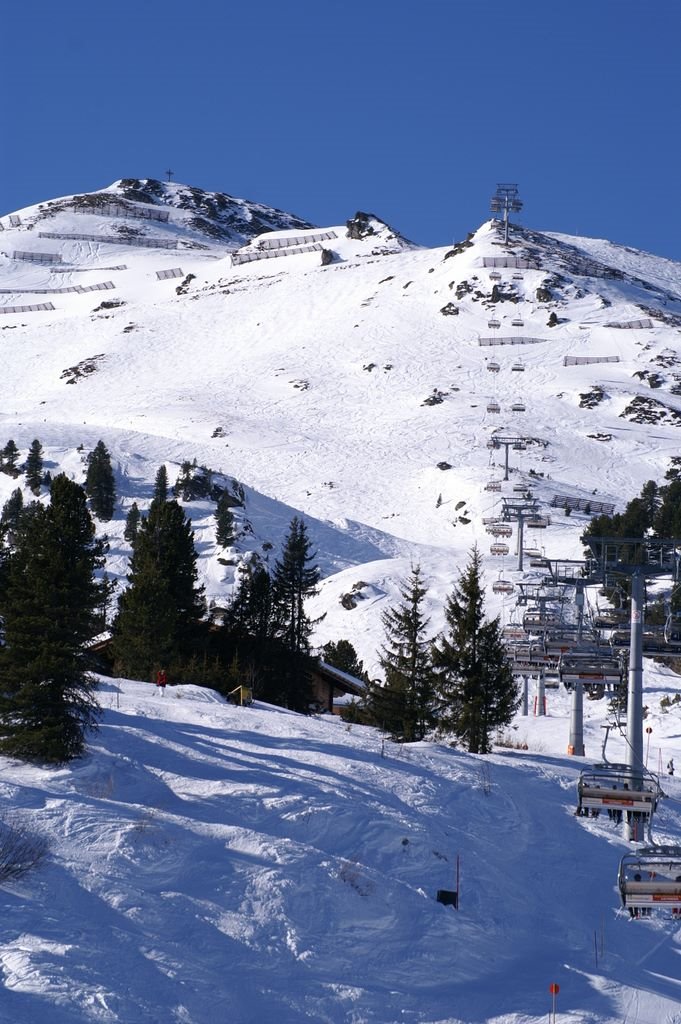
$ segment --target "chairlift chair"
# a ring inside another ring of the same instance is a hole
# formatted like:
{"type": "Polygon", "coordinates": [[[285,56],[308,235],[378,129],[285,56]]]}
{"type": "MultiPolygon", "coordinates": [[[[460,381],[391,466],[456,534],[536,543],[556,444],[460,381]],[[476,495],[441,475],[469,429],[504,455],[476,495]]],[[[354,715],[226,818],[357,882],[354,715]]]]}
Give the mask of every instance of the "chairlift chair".
{"type": "Polygon", "coordinates": [[[503,523],[499,523],[497,524],[492,524],[486,528],[486,532],[496,537],[512,537],[512,529],[510,525],[503,523]]]}
{"type": "Polygon", "coordinates": [[[525,442],[518,441],[518,442],[513,443],[512,448],[517,451],[524,451],[528,448],[525,442]]]}
{"type": "Polygon", "coordinates": [[[561,657],[559,668],[560,680],[567,690],[572,690],[579,681],[586,687],[597,687],[603,690],[617,688],[623,684],[624,668],[621,659],[610,656],[600,655],[596,652],[584,652],[574,651],[561,657]]]}
{"type": "Polygon", "coordinates": [[[490,280],[496,281],[501,280],[501,274],[497,271],[490,271],[489,276],[490,280]]]}
{"type": "Polygon", "coordinates": [[[529,489],[528,485],[523,483],[513,484],[513,492],[518,493],[523,493],[523,494],[527,493],[529,489]]]}
{"type": "Polygon", "coordinates": [[[578,810],[622,810],[650,817],[654,812],[663,794],[657,776],[643,772],[635,773],[626,765],[598,765],[581,772],[578,782],[578,810]]]}
{"type": "Polygon", "coordinates": [[[488,328],[492,329],[496,329],[500,328],[500,321],[496,319],[490,319],[488,322],[488,328]]]}
{"type": "Polygon", "coordinates": [[[517,360],[512,364],[511,369],[514,372],[524,372],[525,368],[524,362],[521,360],[517,360]]]}
{"type": "Polygon", "coordinates": [[[498,373],[501,367],[498,361],[494,360],[490,360],[487,364],[487,368],[489,372],[498,373]]]}
{"type": "Polygon", "coordinates": [[[522,626],[515,623],[510,623],[502,627],[502,636],[504,640],[521,640],[526,638],[526,631],[522,626]]]}
{"type": "Polygon", "coordinates": [[[490,547],[490,554],[497,556],[506,556],[509,552],[509,548],[508,544],[501,542],[494,542],[490,547]]]}
{"type": "Polygon", "coordinates": [[[629,911],[633,918],[641,913],[646,914],[653,910],[670,910],[675,917],[681,910],[681,846],[655,846],[643,847],[634,853],[625,854],[621,859],[618,872],[618,886],[623,907],[629,911]]]}
{"type": "Polygon", "coordinates": [[[526,405],[522,402],[514,402],[511,406],[511,412],[526,412],[526,405]]]}
{"type": "Polygon", "coordinates": [[[517,318],[512,319],[511,324],[512,322],[512,326],[516,327],[520,327],[524,326],[524,322],[522,318],[517,317],[517,318]]]}
{"type": "Polygon", "coordinates": [[[549,525],[549,521],[547,517],[538,516],[534,516],[525,520],[525,525],[531,529],[545,529],[549,525]]]}
{"type": "Polygon", "coordinates": [[[501,409],[499,403],[493,400],[487,403],[487,412],[497,414],[501,412],[501,409]]]}
{"type": "Polygon", "coordinates": [[[515,273],[511,276],[513,280],[523,280],[523,276],[522,273],[515,273]]]}
{"type": "Polygon", "coordinates": [[[492,583],[492,591],[495,593],[508,594],[512,594],[515,588],[513,583],[511,581],[500,578],[492,583]]]}

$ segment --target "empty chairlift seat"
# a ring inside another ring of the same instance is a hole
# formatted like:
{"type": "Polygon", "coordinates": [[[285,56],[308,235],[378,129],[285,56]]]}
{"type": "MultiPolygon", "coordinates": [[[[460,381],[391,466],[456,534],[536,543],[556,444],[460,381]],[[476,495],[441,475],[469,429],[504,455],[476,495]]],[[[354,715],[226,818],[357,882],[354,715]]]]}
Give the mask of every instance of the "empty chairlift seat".
{"type": "Polygon", "coordinates": [[[590,653],[574,651],[563,656],[559,666],[559,678],[567,690],[572,690],[579,681],[588,688],[598,687],[604,690],[620,687],[623,681],[624,671],[623,663],[621,659],[594,652],[590,653]]]}
{"type": "Polygon", "coordinates": [[[500,414],[501,409],[499,404],[495,399],[488,402],[486,409],[488,413],[500,414]]]}
{"type": "Polygon", "coordinates": [[[490,319],[488,322],[488,328],[491,329],[496,329],[500,328],[500,321],[494,318],[495,319],[490,319]]]}
{"type": "Polygon", "coordinates": [[[666,910],[677,916],[681,910],[681,848],[674,846],[653,846],[640,848],[636,853],[626,854],[621,860],[618,873],[618,886],[623,907],[629,911],[632,917],[638,917],[641,913],[647,914],[654,910],[666,910]]]}
{"type": "Polygon", "coordinates": [[[531,529],[546,529],[551,521],[546,517],[534,515],[525,520],[525,525],[531,529]]]}
{"type": "Polygon", "coordinates": [[[496,373],[500,372],[500,366],[499,362],[494,360],[490,360],[487,364],[487,368],[489,372],[496,373]]]}
{"type": "Polygon", "coordinates": [[[511,405],[511,411],[517,413],[526,412],[526,407],[525,403],[519,401],[515,402],[511,405]]]}
{"type": "Polygon", "coordinates": [[[526,611],[523,617],[523,627],[529,631],[539,631],[557,628],[561,623],[560,617],[555,613],[535,608],[526,611]]]}
{"type": "Polygon", "coordinates": [[[492,592],[508,595],[513,593],[515,588],[513,582],[502,578],[500,578],[492,583],[492,592]]]}
{"type": "Polygon", "coordinates": [[[511,368],[512,372],[524,372],[525,368],[524,362],[522,360],[518,360],[513,363],[511,368]]]}

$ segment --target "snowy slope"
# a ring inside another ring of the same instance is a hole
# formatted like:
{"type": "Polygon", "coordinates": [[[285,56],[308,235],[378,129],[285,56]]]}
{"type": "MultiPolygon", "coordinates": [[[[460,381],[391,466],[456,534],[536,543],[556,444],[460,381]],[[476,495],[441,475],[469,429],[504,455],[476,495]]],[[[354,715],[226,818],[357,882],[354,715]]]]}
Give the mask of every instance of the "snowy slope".
{"type": "MultiPolygon", "coordinates": [[[[122,182],[91,196],[60,199],[0,220],[0,322],[3,362],[0,438],[13,436],[24,452],[34,437],[40,438],[53,465],[81,478],[83,457],[101,437],[114,455],[120,501],[117,519],[105,527],[111,543],[109,572],[124,578],[129,550],[121,536],[130,501],[147,504],[157,467],[166,462],[172,482],[182,459],[192,459],[246,486],[245,532],[223,566],[214,542],[213,504],[188,505],[195,527],[208,597],[224,604],[237,578],[238,561],[254,550],[273,559],[292,516],[301,512],[308,522],[325,579],[313,613],[327,612],[316,639],[349,638],[373,671],[382,610],[412,563],[420,562],[429,581],[433,632],[440,626],[442,602],[473,543],[490,550],[482,520],[500,510],[500,496],[485,489],[490,480],[503,477],[504,451],[488,447],[493,433],[532,439],[525,452],[510,451],[510,476],[501,497],[528,485],[552,524],[525,541],[555,557],[579,557],[586,516],[549,508],[555,493],[625,504],[649,477],[660,481],[678,447],[680,396],[681,267],[605,243],[516,230],[507,251],[491,222],[454,249],[417,249],[371,215],[356,218],[350,234],[344,224],[315,229],[296,218],[224,196],[219,200],[177,184],[122,182]],[[251,254],[276,246],[287,255],[233,264],[234,245],[251,254]],[[323,266],[319,249],[294,253],[301,241],[322,234],[333,261],[323,266]],[[39,293],[35,290],[109,283],[108,291],[39,293]],[[59,256],[59,264],[34,264],[13,256],[26,251],[59,256]],[[355,586],[364,596],[350,612],[339,599],[355,586]],[[147,221],[129,214],[150,209],[168,215],[168,222],[147,221]],[[92,234],[91,240],[38,237],[47,223],[53,235],[92,234]],[[243,225],[249,218],[274,230],[250,236],[243,225]],[[46,300],[54,310],[1,312],[46,300]],[[195,226],[197,211],[217,225],[214,235],[195,226]],[[139,240],[177,244],[177,249],[146,249],[139,240]],[[618,360],[565,366],[565,358],[618,360]],[[515,267],[485,266],[499,257],[512,257],[515,267]],[[170,269],[181,276],[160,280],[156,273],[170,269]]],[[[488,583],[500,572],[514,577],[515,559],[487,556],[488,583]]],[[[0,476],[0,500],[17,484],[0,476]]],[[[512,603],[489,599],[508,619],[512,603]]]]}
{"type": "MultiPolygon", "coordinates": [[[[490,223],[453,249],[419,250],[370,214],[347,225],[315,226],[278,211],[178,185],[122,181],[88,199],[68,197],[0,218],[0,445],[12,436],[24,453],[38,436],[49,468],[83,480],[86,455],[101,437],[112,452],[120,500],[114,521],[100,527],[109,539],[108,571],[122,583],[130,551],[122,534],[131,501],[147,507],[162,462],[172,483],[183,460],[196,458],[224,481],[240,480],[247,496],[234,549],[216,548],[212,502],[189,502],[207,595],[220,604],[229,598],[245,558],[274,559],[293,515],[305,515],[324,578],[309,611],[319,617],[316,641],[351,639],[370,672],[376,673],[382,614],[414,562],[423,566],[433,633],[441,626],[443,601],[474,542],[485,554],[487,579],[538,580],[541,570],[491,555],[484,522],[518,486],[531,487],[551,525],[526,536],[526,544],[554,558],[580,557],[586,515],[550,506],[554,493],[624,505],[650,477],[661,481],[678,444],[681,266],[601,241],[515,230],[509,252],[490,223]],[[499,493],[486,486],[504,476],[503,451],[488,447],[495,432],[534,442],[509,452],[510,474],[499,493]],[[286,255],[233,263],[234,253],[261,254],[275,246],[286,255]],[[56,261],[40,263],[15,257],[28,251],[56,261]],[[618,360],[565,365],[565,357],[618,360]],[[136,216],[148,208],[168,218],[136,216]],[[500,256],[515,266],[491,267],[500,256]]],[[[568,758],[568,695],[550,690],[548,718],[518,718],[492,757],[480,759],[434,743],[396,749],[373,731],[257,706],[238,710],[189,685],[170,688],[164,700],[137,682],[101,679],[104,722],[85,759],[66,769],[43,770],[3,761],[0,796],[6,814],[49,838],[50,856],[35,874],[2,888],[0,1021],[205,1024],[214,1021],[353,1024],[534,1024],[549,1017],[549,983],[560,983],[559,1020],[600,1024],[680,1024],[678,922],[670,918],[632,921],[619,910],[615,870],[628,845],[608,820],[573,817],[578,769],[600,757],[605,702],[585,701],[587,759],[568,758]],[[453,888],[459,855],[462,909],[457,913],[435,902],[437,889],[453,888]]],[[[651,769],[681,756],[677,715],[660,704],[678,693],[677,676],[646,661],[644,679],[651,769]]],[[[678,781],[669,778],[654,833],[660,842],[681,842],[678,781]]],[[[515,600],[489,591],[489,608],[515,621],[515,600]]],[[[0,503],[24,481],[0,474],[0,503]]],[[[612,761],[624,760],[624,740],[616,735],[607,750],[612,761]]]]}
{"type": "MultiPolygon", "coordinates": [[[[507,739],[528,750],[500,748],[486,759],[427,742],[403,748],[384,742],[378,733],[330,718],[305,718],[258,704],[249,710],[228,706],[211,691],[179,685],[160,697],[147,684],[101,679],[104,720],[84,760],[64,769],[42,770],[3,760],[0,799],[5,816],[48,838],[50,851],[43,865],[20,881],[3,885],[0,930],[0,1019],[18,1024],[95,1022],[209,1024],[213,1021],[350,1024],[398,1024],[538,1024],[548,1019],[550,983],[560,984],[558,1020],[606,1024],[678,1022],[681,927],[670,915],[634,921],[621,910],[615,883],[619,858],[630,848],[608,818],[575,818],[575,779],[584,761],[564,756],[569,714],[566,695],[551,692],[548,718],[519,719],[507,739]],[[460,911],[436,902],[437,890],[455,887],[459,858],[460,911]]],[[[654,735],[649,762],[681,752],[677,725],[658,706],[676,679],[647,667],[647,698],[654,735]]],[[[660,841],[681,841],[681,788],[670,778],[655,834],[660,841]]],[[[604,702],[587,702],[586,745],[591,760],[599,756],[604,702]]],[[[609,752],[613,760],[623,756],[623,741],[616,737],[609,752]]]]}

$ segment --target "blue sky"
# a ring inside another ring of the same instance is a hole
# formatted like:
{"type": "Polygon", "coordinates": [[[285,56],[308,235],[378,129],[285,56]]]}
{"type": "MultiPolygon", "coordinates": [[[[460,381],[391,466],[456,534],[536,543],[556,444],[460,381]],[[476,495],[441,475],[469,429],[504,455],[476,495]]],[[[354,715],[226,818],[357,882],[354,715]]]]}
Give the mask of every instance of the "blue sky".
{"type": "Polygon", "coordinates": [[[681,4],[676,0],[508,0],[193,0],[119,0],[110,6],[88,0],[14,0],[3,8],[3,129],[0,144],[0,214],[62,194],[95,190],[121,177],[162,177],[169,167],[182,182],[268,203],[320,224],[341,223],[360,209],[376,213],[412,239],[426,245],[446,245],[485,221],[496,182],[518,182],[524,203],[523,222],[534,228],[603,237],[681,260],[678,199],[681,92],[681,4]]]}

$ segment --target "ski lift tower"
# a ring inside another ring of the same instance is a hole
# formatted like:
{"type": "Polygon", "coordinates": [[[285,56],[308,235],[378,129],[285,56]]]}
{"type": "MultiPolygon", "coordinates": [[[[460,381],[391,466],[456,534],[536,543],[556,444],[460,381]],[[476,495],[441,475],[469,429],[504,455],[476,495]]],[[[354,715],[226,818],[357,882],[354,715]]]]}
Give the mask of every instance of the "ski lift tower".
{"type": "MultiPolygon", "coordinates": [[[[590,548],[602,581],[616,573],[631,578],[630,648],[627,714],[627,763],[632,779],[632,788],[641,789],[645,770],[643,736],[643,618],[645,581],[646,577],[668,575],[678,582],[681,553],[681,539],[602,537],[588,537],[584,539],[590,548]]],[[[630,839],[632,833],[630,821],[630,839]]]]}
{"type": "Polygon", "coordinates": [[[491,211],[495,214],[503,214],[504,232],[504,241],[507,246],[509,239],[509,213],[514,212],[519,212],[523,206],[523,202],[518,197],[518,185],[509,183],[499,183],[495,193],[491,200],[491,211]]]}

